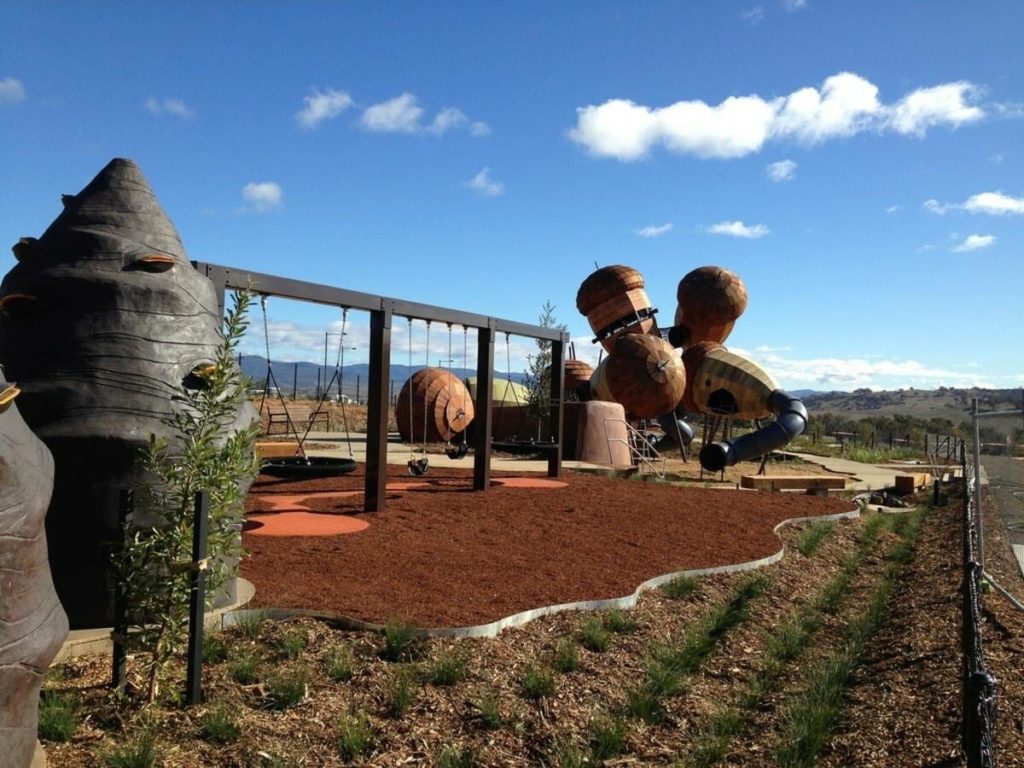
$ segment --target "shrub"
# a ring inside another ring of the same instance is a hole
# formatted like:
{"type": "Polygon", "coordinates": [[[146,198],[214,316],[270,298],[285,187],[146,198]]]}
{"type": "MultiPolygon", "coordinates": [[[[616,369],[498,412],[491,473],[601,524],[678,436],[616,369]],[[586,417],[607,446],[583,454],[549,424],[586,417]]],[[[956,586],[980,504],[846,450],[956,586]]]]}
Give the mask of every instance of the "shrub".
{"type": "Polygon", "coordinates": [[[400,718],[409,708],[416,697],[416,685],[411,671],[407,669],[402,669],[392,676],[387,690],[385,704],[386,714],[393,718],[400,718]]]}
{"type": "Polygon", "coordinates": [[[821,521],[810,525],[802,529],[797,536],[795,541],[795,545],[798,551],[805,557],[809,557],[817,551],[828,536],[832,531],[835,524],[831,521],[821,521]]]}
{"type": "Polygon", "coordinates": [[[388,621],[383,630],[384,645],[379,652],[379,656],[385,660],[394,662],[411,659],[414,654],[417,642],[416,631],[411,625],[395,619],[388,621]]]}
{"type": "Polygon", "coordinates": [[[477,765],[477,755],[471,746],[462,747],[446,746],[438,754],[436,760],[436,765],[440,768],[472,768],[477,765]]]}
{"type": "Polygon", "coordinates": [[[277,641],[277,646],[280,652],[285,658],[295,660],[305,648],[307,644],[307,639],[306,634],[301,628],[291,628],[283,631],[280,635],[277,641]]]}
{"type": "Polygon", "coordinates": [[[227,659],[229,651],[229,645],[221,635],[217,634],[211,634],[204,637],[203,646],[203,663],[216,664],[224,662],[227,659]]]}
{"type": "Polygon", "coordinates": [[[344,682],[348,681],[353,677],[354,671],[354,661],[352,653],[348,646],[337,646],[329,650],[325,658],[325,671],[328,678],[335,682],[344,682]]]}
{"type": "Polygon", "coordinates": [[[255,652],[246,652],[231,662],[229,669],[229,673],[232,679],[241,685],[250,685],[258,681],[259,657],[255,652]]]}
{"type": "Polygon", "coordinates": [[[550,670],[538,664],[530,663],[524,672],[520,680],[520,686],[523,696],[532,700],[538,700],[554,693],[555,683],[554,676],[550,670]]]}
{"type": "Polygon", "coordinates": [[[157,740],[156,731],[149,727],[145,727],[140,730],[130,734],[117,745],[103,755],[103,759],[108,768],[151,768],[156,764],[157,756],[156,746],[157,740]]]}
{"type": "Polygon", "coordinates": [[[619,755],[625,750],[626,727],[624,721],[619,717],[600,715],[593,719],[590,725],[589,743],[591,747],[591,752],[595,762],[600,762],[619,755]]]}
{"type": "Polygon", "coordinates": [[[558,671],[562,673],[569,673],[575,671],[578,667],[578,647],[575,638],[561,638],[557,644],[552,655],[552,666],[558,671]]]}
{"type": "Polygon", "coordinates": [[[348,762],[369,752],[373,747],[375,736],[373,729],[365,712],[357,715],[346,715],[340,719],[338,727],[338,747],[341,757],[348,762]]]}
{"type": "Polygon", "coordinates": [[[607,650],[610,640],[610,634],[602,625],[601,621],[595,618],[588,618],[582,625],[580,636],[580,642],[587,649],[596,653],[602,653],[607,650]]]}
{"type": "Polygon", "coordinates": [[[629,717],[639,719],[650,725],[657,725],[664,722],[667,713],[662,700],[662,695],[655,691],[651,687],[644,685],[627,690],[624,711],[629,717]]]}
{"type": "Polygon", "coordinates": [[[501,712],[497,697],[493,691],[488,689],[473,703],[480,714],[480,723],[485,730],[495,730],[501,727],[504,723],[504,718],[501,712]]]}
{"type": "Polygon", "coordinates": [[[290,708],[296,705],[305,697],[308,681],[308,673],[306,669],[300,666],[280,668],[267,679],[267,697],[268,705],[271,709],[282,710],[290,708]]]}
{"type": "Polygon", "coordinates": [[[234,622],[233,626],[236,627],[238,632],[248,639],[253,640],[258,640],[262,632],[267,619],[266,613],[260,611],[245,611],[234,616],[234,622]]]}
{"type": "Polygon", "coordinates": [[[218,744],[226,744],[237,740],[241,734],[241,729],[231,710],[225,705],[217,705],[207,710],[201,717],[200,730],[201,737],[207,741],[218,744]]]}
{"type": "Polygon", "coordinates": [[[622,611],[617,609],[606,611],[602,618],[604,628],[613,633],[620,634],[627,634],[636,631],[638,625],[635,619],[622,611]]]}
{"type": "Polygon", "coordinates": [[[427,675],[430,682],[437,686],[451,686],[457,684],[465,677],[467,664],[466,658],[460,654],[452,652],[438,653],[429,666],[427,675]]]}
{"type": "Polygon", "coordinates": [[[45,690],[40,693],[38,712],[38,735],[41,740],[53,742],[65,742],[71,739],[80,724],[79,707],[77,699],[72,693],[45,690]]]}
{"type": "Polygon", "coordinates": [[[688,597],[694,593],[699,585],[699,581],[696,577],[687,575],[681,575],[660,586],[660,588],[663,594],[670,599],[682,599],[688,597]]]}

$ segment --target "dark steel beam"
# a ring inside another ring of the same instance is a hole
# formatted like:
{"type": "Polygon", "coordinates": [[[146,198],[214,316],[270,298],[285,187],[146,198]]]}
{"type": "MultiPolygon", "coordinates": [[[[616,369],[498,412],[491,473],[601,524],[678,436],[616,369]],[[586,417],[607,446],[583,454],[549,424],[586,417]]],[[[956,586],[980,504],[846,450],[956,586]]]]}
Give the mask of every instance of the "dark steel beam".
{"type": "Polygon", "coordinates": [[[390,304],[385,300],[383,308],[370,312],[370,334],[367,435],[366,450],[364,508],[370,512],[383,510],[386,496],[390,367],[392,315],[390,304]]]}
{"type": "Polygon", "coordinates": [[[548,477],[556,477],[560,475],[562,456],[564,415],[563,410],[564,376],[564,348],[568,338],[566,333],[560,331],[560,339],[551,343],[551,362],[549,416],[550,429],[555,441],[555,446],[548,456],[548,477]]]}
{"type": "Polygon", "coordinates": [[[432,305],[379,296],[326,285],[226,267],[203,262],[194,262],[194,266],[212,280],[216,286],[239,290],[251,290],[255,293],[314,303],[371,311],[380,309],[384,302],[390,302],[393,314],[418,320],[448,323],[481,329],[493,325],[494,330],[540,339],[554,341],[560,338],[559,330],[432,305]]]}
{"type": "Polygon", "coordinates": [[[495,336],[495,329],[490,326],[478,330],[478,344],[477,359],[478,363],[477,380],[476,413],[475,412],[474,479],[473,488],[478,491],[487,490],[490,483],[490,467],[493,417],[492,403],[495,336]]]}

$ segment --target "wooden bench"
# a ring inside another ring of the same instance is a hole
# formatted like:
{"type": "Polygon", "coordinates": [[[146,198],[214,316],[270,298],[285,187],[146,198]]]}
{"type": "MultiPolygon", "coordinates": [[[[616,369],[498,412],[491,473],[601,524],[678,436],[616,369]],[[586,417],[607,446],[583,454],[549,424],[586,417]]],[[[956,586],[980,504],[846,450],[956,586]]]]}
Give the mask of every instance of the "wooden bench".
{"type": "Polygon", "coordinates": [[[283,432],[287,433],[289,429],[288,423],[290,419],[293,428],[301,434],[309,428],[315,427],[318,423],[322,423],[324,431],[329,430],[330,426],[329,412],[322,410],[318,412],[308,406],[290,406],[286,408],[280,403],[266,403],[267,421],[266,434],[273,434],[275,425],[281,425],[283,432]]]}
{"type": "Polygon", "coordinates": [[[894,483],[896,491],[903,494],[910,494],[931,484],[932,476],[928,473],[909,473],[905,474],[896,475],[894,483]]]}
{"type": "Polygon", "coordinates": [[[846,478],[842,476],[781,475],[743,475],[741,479],[740,487],[764,491],[827,489],[844,489],[846,484],[846,478]]]}

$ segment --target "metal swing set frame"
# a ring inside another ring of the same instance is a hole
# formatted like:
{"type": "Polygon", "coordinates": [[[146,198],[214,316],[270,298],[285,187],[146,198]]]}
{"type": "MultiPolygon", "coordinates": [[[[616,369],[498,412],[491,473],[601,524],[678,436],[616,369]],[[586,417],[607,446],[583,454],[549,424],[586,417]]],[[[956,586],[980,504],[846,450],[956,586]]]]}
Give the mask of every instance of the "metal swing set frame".
{"type": "Polygon", "coordinates": [[[478,409],[475,421],[473,490],[482,491],[489,489],[492,442],[492,401],[495,342],[499,332],[551,342],[550,423],[554,441],[547,447],[548,476],[557,477],[561,473],[563,430],[564,354],[569,335],[560,330],[436,306],[355,291],[337,287],[202,262],[192,262],[194,268],[213,282],[221,315],[223,315],[227,290],[250,291],[260,296],[271,296],[367,312],[370,316],[368,418],[364,507],[366,511],[384,510],[386,496],[388,415],[392,329],[395,316],[426,321],[460,325],[477,330],[477,402],[487,405],[478,409]]]}

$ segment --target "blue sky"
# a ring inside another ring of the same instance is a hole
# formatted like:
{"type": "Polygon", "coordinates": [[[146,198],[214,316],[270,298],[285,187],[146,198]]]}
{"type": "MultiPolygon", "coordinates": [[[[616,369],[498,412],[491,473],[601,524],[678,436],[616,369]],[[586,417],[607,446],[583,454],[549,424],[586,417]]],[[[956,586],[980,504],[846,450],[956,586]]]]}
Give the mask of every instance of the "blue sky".
{"type": "MultiPolygon", "coordinates": [[[[576,290],[595,265],[626,264],[641,270],[663,326],[672,320],[677,282],[694,267],[716,263],[740,274],[751,300],[727,345],[750,354],[788,388],[842,389],[1024,384],[1021,294],[1024,247],[1024,7],[1022,3],[760,1],[709,3],[135,3],[3,3],[4,39],[0,57],[0,242],[40,234],[60,210],[59,194],[79,191],[112,156],[132,157],[142,168],[194,258],[530,322],[548,300],[577,341],[578,357],[597,358],[586,321],[575,309],[576,290]]],[[[270,309],[275,358],[322,359],[324,329],[338,330],[340,311],[272,301],[270,309]]],[[[350,361],[365,361],[365,317],[352,313],[350,361]]],[[[429,357],[447,357],[445,331],[434,328],[429,357]]],[[[521,369],[530,344],[513,339],[512,368],[521,369]]],[[[425,358],[423,328],[413,334],[416,361],[425,358]]],[[[398,332],[395,359],[405,362],[405,332],[398,332]]],[[[15,264],[5,248],[0,272],[15,264]]]]}

